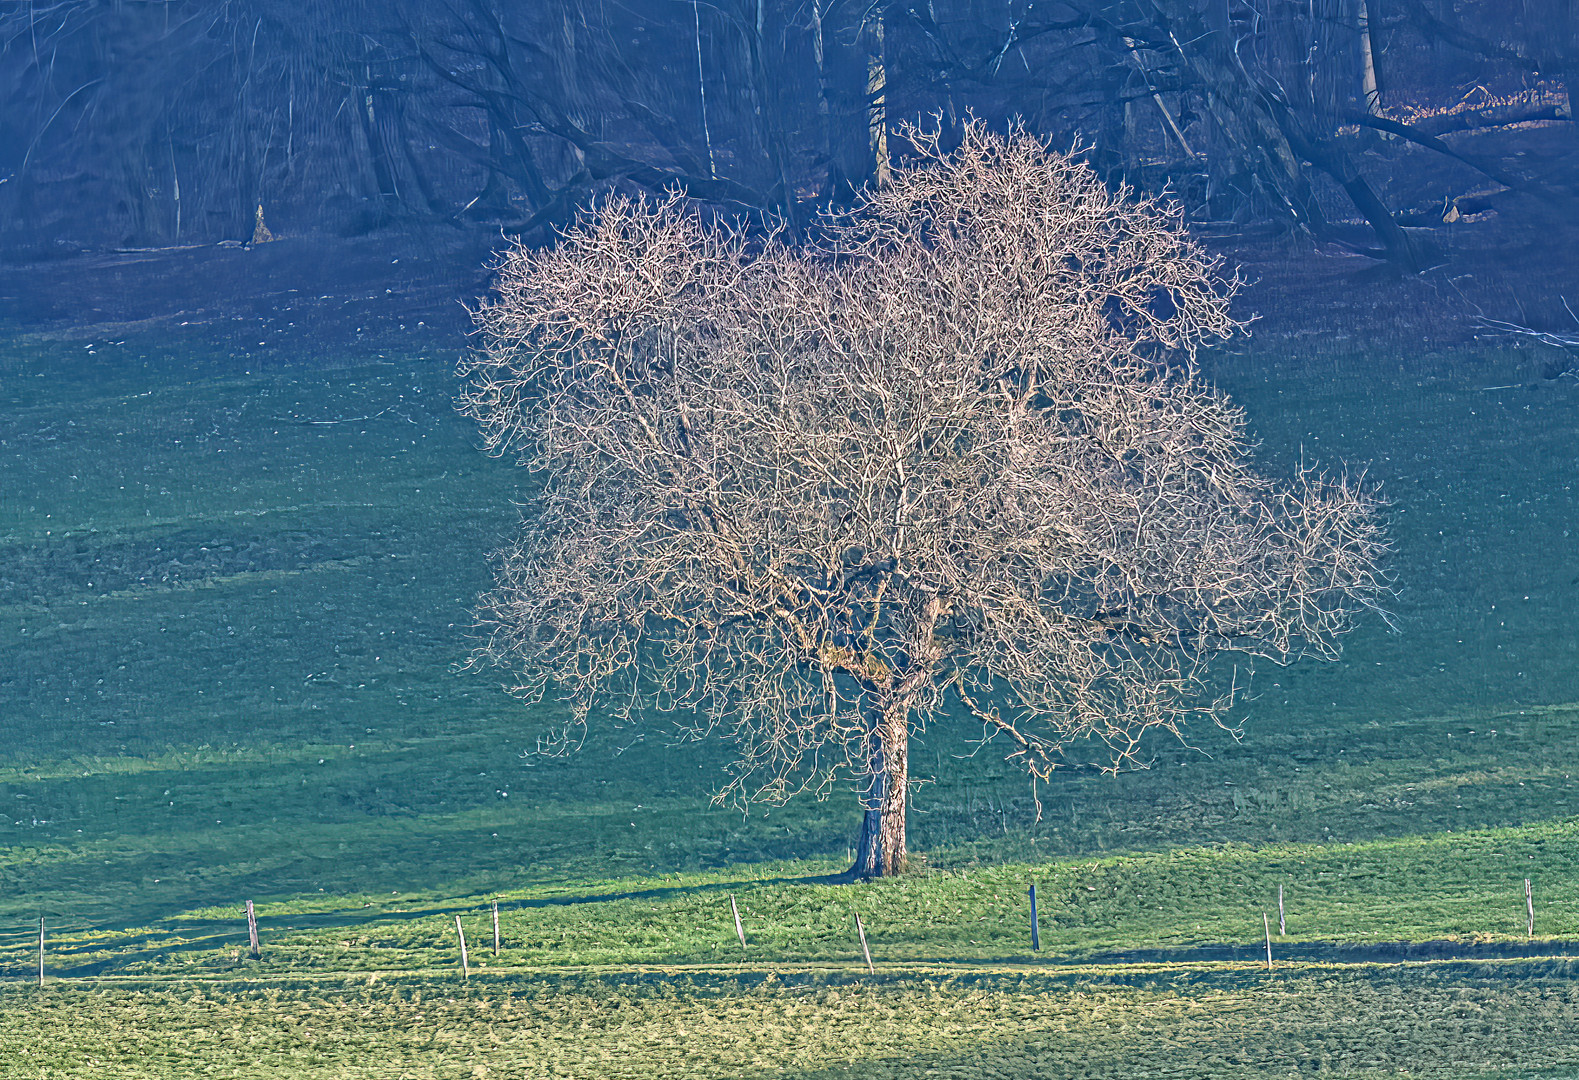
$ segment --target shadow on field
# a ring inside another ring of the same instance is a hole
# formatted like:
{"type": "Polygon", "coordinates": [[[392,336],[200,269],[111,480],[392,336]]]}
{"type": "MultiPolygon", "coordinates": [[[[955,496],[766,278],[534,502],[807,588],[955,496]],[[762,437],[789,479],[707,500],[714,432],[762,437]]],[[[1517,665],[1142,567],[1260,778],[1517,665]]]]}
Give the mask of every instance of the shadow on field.
{"type": "MultiPolygon", "coordinates": [[[[953,978],[1000,977],[1006,967],[1030,976],[1085,978],[1124,983],[1156,979],[1155,969],[1161,965],[1260,964],[1265,956],[1263,945],[1210,944],[1180,948],[1055,955],[1031,958],[1020,952],[999,958],[907,957],[905,964],[957,968],[953,978]]],[[[1579,944],[1572,941],[1482,942],[1431,940],[1366,943],[1304,942],[1279,944],[1274,953],[1276,964],[1348,965],[1462,962],[1470,965],[1507,960],[1566,961],[1566,969],[1579,965],[1579,944]]],[[[51,972],[61,977],[86,977],[109,973],[123,966],[176,955],[241,946],[246,929],[239,919],[184,919],[106,941],[80,940],[51,948],[51,972]],[[97,954],[96,958],[72,965],[69,957],[97,954]]],[[[487,912],[482,905],[446,905],[394,912],[381,910],[291,914],[258,920],[265,943],[275,933],[308,930],[352,929],[487,912]]],[[[827,877],[725,882],[685,889],[669,888],[592,895],[530,899],[500,903],[500,912],[628,900],[655,900],[699,893],[721,893],[748,885],[826,883],[827,877]]],[[[830,978],[839,983],[913,978],[913,972],[891,970],[874,976],[833,972],[807,973],[814,981],[830,978]]],[[[714,977],[696,971],[679,974],[632,972],[628,976],[597,974],[588,977],[638,982],[676,978],[709,980],[714,977]]],[[[760,973],[736,972],[718,979],[750,982],[796,977],[770,964],[760,973]]],[[[494,975],[505,980],[555,978],[563,974],[494,975]]],[[[781,963],[824,963],[828,961],[788,957],[781,963]]],[[[25,973],[0,967],[0,977],[25,973]]]]}
{"type": "MultiPolygon", "coordinates": [[[[62,977],[82,977],[103,974],[130,963],[244,944],[246,929],[239,907],[235,919],[182,917],[156,923],[135,932],[83,928],[71,930],[75,941],[54,943],[50,950],[52,972],[62,977]],[[67,967],[61,961],[74,956],[103,953],[107,949],[115,950],[113,955],[67,967]]],[[[429,918],[480,914],[490,910],[487,903],[437,905],[396,910],[384,908],[353,909],[322,913],[287,913],[273,916],[259,913],[259,931],[266,942],[272,933],[357,928],[406,923],[429,918]]],[[[499,901],[500,912],[625,901],[663,900],[700,894],[719,894],[768,885],[826,884],[842,880],[838,875],[746,879],[739,881],[605,893],[593,893],[499,901]]],[[[36,931],[0,935],[0,945],[10,938],[31,940],[36,931]]],[[[0,967],[0,977],[21,973],[0,967]]]]}
{"type": "MultiPolygon", "coordinates": [[[[1276,961],[1300,963],[1395,963],[1407,961],[1482,960],[1579,956],[1579,944],[1572,941],[1480,942],[1432,940],[1361,943],[1301,942],[1274,945],[1273,954],[1276,961]]],[[[1163,964],[1259,961],[1265,958],[1265,945],[1209,945],[1172,949],[1116,951],[1081,957],[1079,962],[1094,965],[1163,964]]]]}
{"type": "MultiPolygon", "coordinates": [[[[1513,1061],[1520,1076],[1572,1076],[1574,1025],[1569,1007],[1546,1001],[1571,971],[1548,968],[1485,980],[1474,970],[1446,985],[1411,972],[1394,972],[1315,985],[1280,986],[1272,979],[1206,977],[1172,984],[1182,1001],[1098,993],[1083,1003],[1057,986],[1040,987],[1054,996],[1041,1016],[1029,1012],[1005,1023],[982,1015],[979,1029],[989,1037],[956,1037],[923,1050],[891,1045],[885,1053],[810,1066],[742,1069],[741,1080],[770,1076],[790,1080],[883,1080],[917,1077],[1011,1077],[1022,1080],[1080,1077],[1260,1077],[1274,1075],[1377,1075],[1396,1072],[1417,1076],[1465,1078],[1502,1075],[1513,1061]],[[1210,998],[1192,996],[1197,988],[1245,994],[1263,1003],[1255,1012],[1202,1007],[1210,998]],[[1057,1026],[1044,1022],[1049,1014],[1060,1017],[1057,1026]]],[[[1001,987],[1010,995],[1032,989],[1024,985],[1001,987]]]]}

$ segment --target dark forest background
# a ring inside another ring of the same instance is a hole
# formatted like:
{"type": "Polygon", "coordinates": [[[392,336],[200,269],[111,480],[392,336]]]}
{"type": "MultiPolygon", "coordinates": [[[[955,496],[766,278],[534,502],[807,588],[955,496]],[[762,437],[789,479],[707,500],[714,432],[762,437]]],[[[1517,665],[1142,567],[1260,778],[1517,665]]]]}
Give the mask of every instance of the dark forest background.
{"type": "Polygon", "coordinates": [[[0,0],[0,255],[14,264],[74,253],[422,230],[545,240],[586,201],[611,188],[660,190],[675,184],[725,213],[778,217],[796,230],[904,157],[906,122],[957,127],[971,113],[999,126],[1015,122],[1083,153],[1108,181],[1173,192],[1204,234],[1290,237],[1376,257],[1408,274],[1463,258],[1465,227],[1495,222],[1494,246],[1565,243],[1579,217],[1579,147],[1570,88],[1579,72],[1579,3],[1556,0],[381,0],[0,0]]]}

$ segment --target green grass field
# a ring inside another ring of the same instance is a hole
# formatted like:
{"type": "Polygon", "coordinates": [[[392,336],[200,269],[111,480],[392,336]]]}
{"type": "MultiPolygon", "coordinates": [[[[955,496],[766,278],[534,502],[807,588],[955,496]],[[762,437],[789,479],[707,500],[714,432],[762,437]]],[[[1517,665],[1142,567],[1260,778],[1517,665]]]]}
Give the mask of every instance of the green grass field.
{"type": "Polygon", "coordinates": [[[1268,470],[1312,460],[1364,463],[1392,500],[1397,633],[1374,621],[1350,636],[1342,663],[1257,671],[1241,734],[1197,730],[1190,748],[1158,741],[1152,768],[1111,778],[1076,769],[1034,789],[962,724],[940,723],[918,739],[912,841],[927,865],[906,879],[842,887],[817,880],[842,867],[856,818],[849,794],[746,814],[709,805],[726,747],[673,744],[661,728],[605,725],[568,760],[531,753],[556,707],[521,708],[483,676],[463,674],[469,602],[487,583],[486,553],[512,531],[520,474],[475,452],[466,423],[450,409],[452,356],[400,356],[333,370],[244,370],[119,345],[18,341],[0,349],[0,1076],[462,1077],[777,1076],[1579,1076],[1579,633],[1579,389],[1531,378],[1522,354],[1490,352],[1402,364],[1336,353],[1281,360],[1268,347],[1209,359],[1208,373],[1248,409],[1268,470]],[[249,960],[240,905],[256,901],[265,954],[249,960]],[[1030,951],[1027,886],[1038,885],[1042,951],[1030,951]],[[38,918],[48,925],[47,984],[36,988],[38,918]],[[455,915],[471,944],[471,979],[460,979],[455,915]],[[852,924],[859,910],[877,970],[868,973],[852,924]],[[1525,879],[1534,885],[1536,934],[1526,942],[1525,879]],[[503,948],[493,955],[489,904],[499,900],[503,948]],[[738,902],[749,944],[736,940],[729,897],[738,902]],[[1263,914],[1270,919],[1274,968],[1266,971],[1263,914]]]}

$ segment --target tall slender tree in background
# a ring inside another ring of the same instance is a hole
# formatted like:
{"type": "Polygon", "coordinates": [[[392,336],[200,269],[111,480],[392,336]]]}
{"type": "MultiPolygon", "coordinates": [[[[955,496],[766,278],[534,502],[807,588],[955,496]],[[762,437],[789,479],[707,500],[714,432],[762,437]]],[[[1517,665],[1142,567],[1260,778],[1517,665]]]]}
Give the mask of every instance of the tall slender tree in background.
{"type": "Polygon", "coordinates": [[[1013,119],[1063,145],[1088,146],[1105,179],[1176,192],[1196,221],[1276,224],[1416,266],[1426,260],[1402,225],[1443,224],[1459,196],[1556,221],[1574,220],[1579,173],[1570,86],[1579,63],[1579,34],[1570,4],[1549,0],[1510,5],[1483,0],[1326,0],[1269,6],[1245,0],[1024,0],[855,3],[851,0],[728,0],[720,3],[460,0],[438,5],[406,0],[172,0],[160,4],[0,0],[0,233],[18,240],[63,234],[87,243],[167,244],[249,236],[258,202],[289,230],[360,231],[399,221],[483,221],[541,243],[588,198],[614,189],[658,195],[675,184],[722,212],[801,223],[826,206],[846,206],[909,148],[894,134],[902,123],[940,115],[954,138],[970,113],[1002,128],[1013,119]],[[1411,181],[1410,147],[1439,155],[1448,171],[1433,191],[1411,181]],[[1568,132],[1558,148],[1546,147],[1552,128],[1568,132]]]}

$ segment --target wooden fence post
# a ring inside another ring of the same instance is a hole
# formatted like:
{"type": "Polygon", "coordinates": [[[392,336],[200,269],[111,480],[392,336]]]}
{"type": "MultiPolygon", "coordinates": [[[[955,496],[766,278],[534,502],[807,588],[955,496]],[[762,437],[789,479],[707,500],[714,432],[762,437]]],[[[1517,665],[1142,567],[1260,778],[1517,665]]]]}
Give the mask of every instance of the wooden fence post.
{"type": "Polygon", "coordinates": [[[39,922],[38,978],[38,987],[43,988],[45,980],[45,918],[41,914],[39,922]]]}
{"type": "Polygon", "coordinates": [[[1531,879],[1525,879],[1525,889],[1527,908],[1527,940],[1533,939],[1533,931],[1535,919],[1533,905],[1533,889],[1531,879]]]}
{"type": "Polygon", "coordinates": [[[1278,903],[1280,919],[1280,936],[1286,936],[1286,923],[1284,910],[1283,885],[1280,884],[1278,890],[1278,903]]]}
{"type": "Polygon", "coordinates": [[[854,917],[856,927],[869,973],[875,975],[875,968],[872,962],[871,955],[868,947],[863,925],[857,910],[854,917]]]}
{"type": "Polygon", "coordinates": [[[743,931],[743,926],[734,895],[732,893],[729,898],[735,927],[737,936],[744,951],[747,946],[743,931]]]}
{"type": "Polygon", "coordinates": [[[249,956],[255,960],[261,959],[261,951],[259,935],[253,901],[249,899],[245,903],[245,913],[247,918],[249,942],[249,956]]]}
{"type": "Polygon", "coordinates": [[[1036,887],[1034,883],[1029,886],[1031,933],[1031,939],[1033,951],[1039,951],[1040,946],[1039,937],[1038,912],[1036,892],[1036,887]]]}
{"type": "Polygon", "coordinates": [[[1268,971],[1271,972],[1273,968],[1272,955],[1270,943],[1270,936],[1269,919],[1266,913],[1263,912],[1264,927],[1266,946],[1266,958],[1268,971]]]}
{"type": "Polygon", "coordinates": [[[455,926],[459,942],[463,980],[469,980],[469,967],[467,951],[460,915],[455,915],[455,926]]]}
{"type": "Polygon", "coordinates": [[[493,952],[494,957],[498,957],[500,950],[500,931],[498,902],[495,898],[492,903],[493,952]]]}

